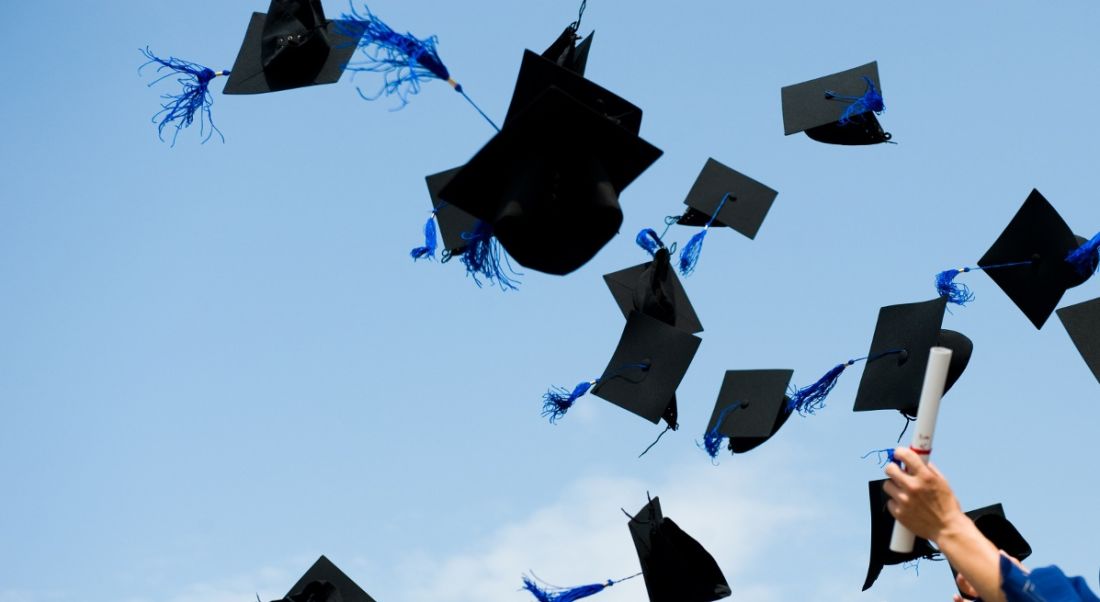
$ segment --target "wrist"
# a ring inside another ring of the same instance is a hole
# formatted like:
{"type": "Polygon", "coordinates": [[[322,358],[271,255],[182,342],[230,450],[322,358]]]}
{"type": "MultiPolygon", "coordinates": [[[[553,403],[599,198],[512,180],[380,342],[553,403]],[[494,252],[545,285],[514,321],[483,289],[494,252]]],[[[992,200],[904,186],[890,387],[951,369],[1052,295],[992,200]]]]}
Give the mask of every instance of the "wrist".
{"type": "Polygon", "coordinates": [[[949,546],[956,541],[969,538],[977,529],[973,522],[960,510],[955,510],[943,520],[938,531],[932,534],[930,539],[940,547],[949,546]]]}

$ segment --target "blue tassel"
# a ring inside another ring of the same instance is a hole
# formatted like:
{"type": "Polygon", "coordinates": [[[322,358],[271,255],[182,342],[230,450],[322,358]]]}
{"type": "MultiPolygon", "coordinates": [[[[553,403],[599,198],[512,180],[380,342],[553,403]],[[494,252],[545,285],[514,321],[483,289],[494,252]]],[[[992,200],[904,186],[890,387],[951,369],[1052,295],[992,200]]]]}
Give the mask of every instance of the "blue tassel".
{"type": "Polygon", "coordinates": [[[502,252],[499,243],[492,234],[492,228],[484,222],[479,221],[474,233],[464,232],[461,237],[468,242],[466,249],[461,259],[467,270],[467,274],[473,278],[478,287],[482,286],[479,274],[489,282],[497,284],[503,290],[517,290],[516,282],[507,275],[501,264],[502,252]]]}
{"type": "Polygon", "coordinates": [[[744,403],[735,403],[723,409],[718,418],[714,427],[709,430],[705,435],[702,447],[711,458],[712,460],[716,459],[720,450],[722,442],[726,437],[720,433],[720,428],[731,412],[744,407],[744,403]]]}
{"type": "Polygon", "coordinates": [[[216,131],[224,143],[224,137],[213,121],[211,111],[213,99],[209,92],[209,84],[216,77],[229,75],[230,71],[215,71],[204,66],[172,57],[165,59],[155,56],[147,46],[141,52],[149,60],[139,68],[139,72],[145,67],[154,63],[158,64],[157,73],[168,71],[148,85],[150,87],[174,75],[180,75],[177,81],[182,87],[182,91],[176,94],[167,93],[162,96],[164,102],[160,111],[153,116],[152,121],[158,124],[158,137],[164,142],[163,131],[170,126],[175,126],[172,142],[173,147],[181,130],[191,125],[198,113],[200,124],[200,135],[206,133],[202,143],[207,142],[216,131]]]}
{"type": "Polygon", "coordinates": [[[639,573],[619,580],[609,580],[604,583],[587,585],[571,588],[542,588],[529,577],[523,576],[524,589],[529,592],[540,602],[571,602],[595,595],[614,585],[641,575],[639,573]]]}
{"type": "Polygon", "coordinates": [[[788,413],[796,411],[801,415],[811,415],[823,408],[825,399],[835,386],[839,378],[846,368],[861,360],[849,360],[848,362],[837,365],[816,382],[799,390],[790,397],[787,408],[788,413]]]}
{"type": "Polygon", "coordinates": [[[599,381],[587,381],[579,384],[571,391],[562,387],[555,387],[549,390],[543,397],[544,401],[542,415],[549,418],[550,423],[555,423],[565,415],[578,399],[586,394],[599,381]]]}
{"type": "Polygon", "coordinates": [[[384,83],[376,94],[371,96],[358,89],[360,96],[370,102],[384,96],[396,96],[400,102],[399,109],[406,105],[410,96],[419,93],[422,80],[438,79],[447,83],[460,94],[499,132],[499,128],[488,116],[466,93],[462,86],[452,78],[437,51],[438,38],[434,36],[423,39],[418,38],[409,33],[399,34],[370,11],[369,6],[363,5],[364,15],[352,8],[352,12],[342,16],[344,33],[359,40],[359,48],[365,58],[360,62],[350,63],[347,67],[348,71],[382,73],[384,83]]]}
{"type": "Polygon", "coordinates": [[[428,219],[424,226],[425,246],[415,248],[409,253],[414,260],[418,260],[425,257],[430,260],[434,259],[437,248],[437,237],[435,223],[435,213],[433,212],[432,216],[428,219]]]}
{"type": "Polygon", "coordinates": [[[936,288],[939,295],[947,298],[948,302],[957,305],[964,306],[975,298],[969,287],[964,284],[954,282],[954,280],[959,274],[971,272],[971,268],[963,267],[964,268],[947,270],[939,273],[936,278],[936,288]]]}
{"type": "Polygon", "coordinates": [[[680,270],[682,275],[688,276],[694,272],[702,250],[703,242],[707,232],[714,222],[726,203],[731,197],[730,193],[726,193],[702,231],[693,236],[681,252],[680,259],[680,270]]]}
{"type": "Polygon", "coordinates": [[[839,95],[831,91],[825,93],[826,99],[834,100],[852,101],[838,121],[839,125],[844,126],[868,111],[880,114],[885,110],[884,100],[871,79],[867,76],[863,77],[867,85],[865,93],[859,97],[839,95]]]}
{"type": "Polygon", "coordinates": [[[1100,265],[1100,232],[1097,235],[1067,256],[1066,261],[1072,265],[1081,275],[1087,276],[1095,273],[1100,265]]]}
{"type": "Polygon", "coordinates": [[[889,449],[873,450],[862,456],[862,460],[869,457],[874,453],[878,459],[880,469],[890,463],[893,463],[901,466],[901,462],[895,459],[895,448],[887,448],[889,449]]]}
{"type": "Polygon", "coordinates": [[[648,252],[651,256],[655,256],[658,250],[665,247],[663,242],[653,229],[646,229],[640,231],[635,239],[638,246],[648,252]]]}

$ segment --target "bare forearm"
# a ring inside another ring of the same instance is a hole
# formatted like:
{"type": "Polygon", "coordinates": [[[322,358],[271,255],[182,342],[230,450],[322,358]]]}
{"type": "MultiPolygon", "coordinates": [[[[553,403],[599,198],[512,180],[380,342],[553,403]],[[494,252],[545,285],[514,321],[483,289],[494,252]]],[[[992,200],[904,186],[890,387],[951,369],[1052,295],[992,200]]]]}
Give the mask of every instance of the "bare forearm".
{"type": "Polygon", "coordinates": [[[941,551],[956,570],[965,577],[978,593],[984,602],[1005,602],[1005,596],[1001,587],[1000,560],[1000,552],[989,540],[985,538],[970,519],[960,514],[950,520],[936,536],[934,540],[941,551]]]}

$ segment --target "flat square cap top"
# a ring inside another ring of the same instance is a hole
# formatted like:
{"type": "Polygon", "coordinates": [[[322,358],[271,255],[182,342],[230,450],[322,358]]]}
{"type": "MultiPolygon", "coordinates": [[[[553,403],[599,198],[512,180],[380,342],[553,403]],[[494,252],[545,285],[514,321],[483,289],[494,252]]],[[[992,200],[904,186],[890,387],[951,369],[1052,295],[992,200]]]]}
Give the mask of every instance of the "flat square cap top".
{"type": "Polygon", "coordinates": [[[689,208],[677,223],[690,226],[705,226],[720,207],[713,226],[727,226],[739,232],[750,239],[754,239],[778,194],[775,190],[726,166],[710,157],[689,192],[684,202],[689,208]]]}
{"type": "Polygon", "coordinates": [[[290,590],[284,599],[293,602],[376,602],[370,596],[326,557],[322,555],[314,564],[290,590]]]}
{"type": "Polygon", "coordinates": [[[867,90],[867,81],[863,78],[869,78],[881,95],[882,91],[877,62],[872,62],[855,68],[782,88],[781,93],[785,134],[789,135],[838,122],[852,103],[838,98],[827,98],[827,92],[846,97],[862,97],[867,90]]]}
{"type": "Polygon", "coordinates": [[[731,451],[742,453],[759,445],[773,436],[791,414],[787,410],[788,398],[786,394],[793,374],[793,370],[732,370],[726,372],[715,407],[707,427],[708,433],[718,425],[718,432],[729,438],[731,451]]]}
{"type": "Polygon", "coordinates": [[[257,94],[337,82],[357,49],[359,38],[354,36],[355,27],[350,21],[333,21],[325,19],[320,0],[272,0],[268,13],[253,13],[241,47],[223,91],[226,94],[257,94]]]}
{"type": "MultiPolygon", "coordinates": [[[[639,297],[645,294],[638,292],[640,288],[650,285],[649,276],[658,277],[652,274],[655,269],[655,260],[609,274],[604,275],[604,279],[624,317],[628,317],[632,311],[638,310],[645,313],[643,307],[639,307],[639,297]]],[[[704,330],[680,280],[670,266],[660,272],[666,281],[660,284],[666,286],[671,293],[674,314],[675,314],[673,326],[679,329],[696,335],[704,330]]],[[[663,261],[668,262],[667,253],[663,261]]]]}
{"type": "Polygon", "coordinates": [[[989,277],[998,285],[1037,328],[1041,328],[1055,310],[1065,291],[1086,281],[1089,276],[1078,273],[1066,259],[1081,243],[1055,209],[1038,190],[1034,189],[1006,228],[978,263],[989,277]],[[996,267],[1021,262],[1028,265],[996,267]]]}
{"type": "Polygon", "coordinates": [[[871,545],[868,571],[862,590],[866,591],[872,586],[879,576],[884,566],[895,565],[921,558],[931,558],[936,556],[937,552],[927,540],[916,538],[913,551],[907,554],[901,554],[890,550],[890,542],[895,522],[886,505],[889,498],[882,488],[887,479],[871,481],[868,485],[871,519],[871,545]]]}
{"type": "Polygon", "coordinates": [[[476,232],[478,219],[441,199],[438,194],[446,184],[460,171],[459,167],[425,177],[445,249],[452,255],[460,254],[468,244],[465,234],[476,232]]]}
{"type": "Polygon", "coordinates": [[[1063,308],[1058,311],[1058,315],[1076,347],[1096,378],[1100,382],[1100,298],[1094,300],[1063,308]]]}
{"type": "Polygon", "coordinates": [[[697,336],[635,311],[629,315],[618,346],[601,378],[592,391],[595,395],[657,424],[672,401],[676,390],[685,376],[701,342],[697,336]]]}

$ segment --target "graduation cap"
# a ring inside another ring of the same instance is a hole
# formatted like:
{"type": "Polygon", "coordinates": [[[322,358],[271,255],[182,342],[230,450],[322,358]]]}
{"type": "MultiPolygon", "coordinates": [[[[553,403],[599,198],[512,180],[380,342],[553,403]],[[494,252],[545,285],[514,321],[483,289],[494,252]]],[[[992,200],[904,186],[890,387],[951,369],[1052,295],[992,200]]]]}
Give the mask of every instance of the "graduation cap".
{"type": "Polygon", "coordinates": [[[1033,190],[1020,209],[1003,232],[980,260],[978,264],[1020,309],[1037,328],[1041,328],[1054,311],[1066,291],[1085,282],[1096,268],[1096,245],[1100,243],[1100,234],[1093,242],[1077,237],[1053,207],[1038,190],[1033,190]],[[1078,251],[1081,259],[1074,261],[1068,259],[1078,251]]]}
{"type": "Polygon", "coordinates": [[[631,518],[628,524],[639,558],[650,602],[710,602],[731,596],[731,589],[713,557],[695,540],[662,514],[659,498],[652,498],[647,505],[631,518]]]}
{"type": "Polygon", "coordinates": [[[916,416],[930,349],[936,346],[949,348],[953,352],[947,378],[945,393],[956,382],[968,365],[974,344],[965,336],[957,332],[941,329],[947,300],[940,297],[923,302],[881,307],[866,366],[855,398],[854,411],[897,410],[910,417],[916,416]]]}
{"type": "Polygon", "coordinates": [[[549,390],[543,397],[543,413],[552,423],[563,417],[579,398],[590,392],[655,424],[664,419],[670,429],[677,429],[677,412],[675,392],[685,375],[702,340],[692,334],[637,311],[631,311],[618,346],[602,376],[598,379],[582,382],[573,389],[557,388],[549,390]]]}
{"type": "Polygon", "coordinates": [[[373,598],[364,591],[352,580],[327,558],[322,555],[290,590],[280,602],[375,602],[373,598]]]}
{"type": "Polygon", "coordinates": [[[804,131],[811,139],[824,143],[847,145],[864,145],[888,142],[892,136],[883,130],[876,117],[885,110],[878,70],[877,61],[842,72],[782,88],[781,93],[785,136],[804,131]]]}
{"type": "Polygon", "coordinates": [[[769,187],[738,172],[710,157],[683,202],[689,207],[676,223],[682,225],[703,227],[702,231],[694,235],[681,252],[680,269],[686,276],[694,270],[707,232],[711,226],[730,227],[749,238],[754,239],[778,193],[769,187]]]}
{"type": "Polygon", "coordinates": [[[224,90],[224,94],[257,94],[337,82],[355,51],[359,40],[350,22],[326,20],[320,0],[272,0],[267,13],[253,13],[241,47],[224,90]]]}
{"type": "Polygon", "coordinates": [[[623,217],[617,196],[661,155],[661,151],[557,87],[546,89],[492,138],[440,192],[440,197],[490,225],[506,251],[522,266],[552,274],[563,275],[574,271],[588,261],[617,233],[623,217]]]}
{"type": "Polygon", "coordinates": [[[912,552],[900,553],[890,550],[890,543],[895,522],[887,507],[889,497],[883,489],[883,485],[888,479],[870,481],[868,485],[869,492],[871,521],[871,544],[868,570],[862,590],[867,591],[878,578],[884,566],[902,564],[920,559],[939,560],[940,554],[926,539],[916,538],[912,552]]]}
{"type": "Polygon", "coordinates": [[[704,448],[712,458],[716,457],[723,438],[728,438],[728,449],[734,453],[742,453],[752,450],[772,437],[785,423],[792,413],[789,407],[790,398],[786,394],[793,374],[793,370],[731,370],[726,372],[704,439],[704,448]]]}
{"type": "Polygon", "coordinates": [[[1056,312],[1075,345],[1096,378],[1100,382],[1100,298],[1060,309],[1056,312]]]}
{"type": "Polygon", "coordinates": [[[653,254],[652,261],[604,275],[604,279],[625,318],[636,310],[690,333],[695,334],[702,332],[703,328],[682,284],[671,267],[670,252],[659,239],[654,231],[647,229],[638,234],[639,243],[653,254]],[[653,245],[652,251],[646,244],[653,245]]]}
{"type": "MultiPolygon", "coordinates": [[[[1019,560],[1023,560],[1030,556],[1032,552],[1030,545],[1006,517],[1002,504],[995,504],[967,512],[966,515],[971,519],[982,534],[995,545],[998,549],[1019,560]]],[[[949,564],[953,577],[957,576],[958,572],[953,565],[949,564]]],[[[966,599],[971,599],[963,593],[960,588],[960,594],[966,599]]]]}

